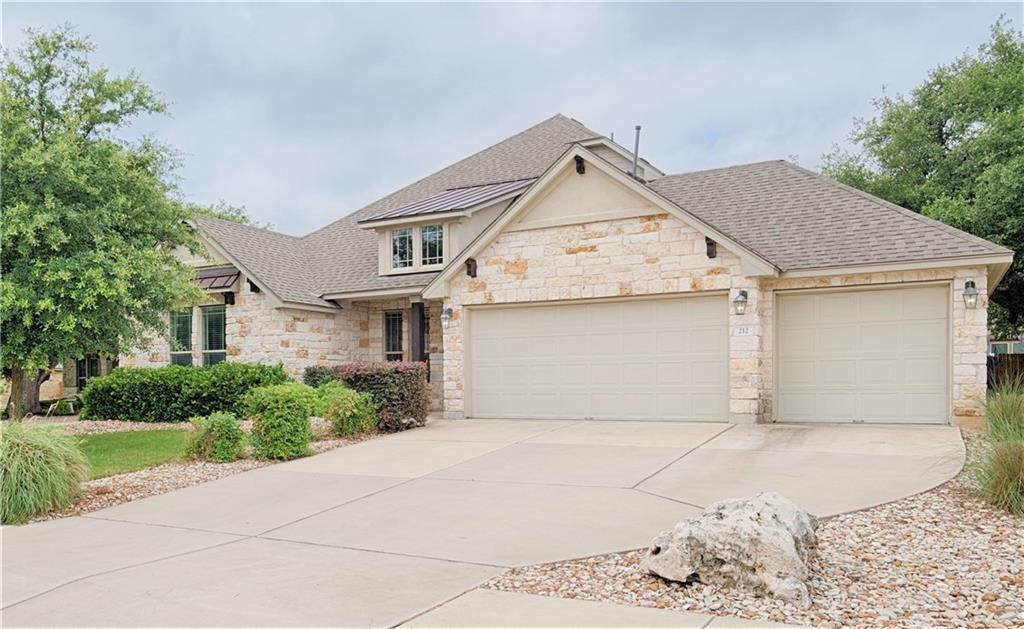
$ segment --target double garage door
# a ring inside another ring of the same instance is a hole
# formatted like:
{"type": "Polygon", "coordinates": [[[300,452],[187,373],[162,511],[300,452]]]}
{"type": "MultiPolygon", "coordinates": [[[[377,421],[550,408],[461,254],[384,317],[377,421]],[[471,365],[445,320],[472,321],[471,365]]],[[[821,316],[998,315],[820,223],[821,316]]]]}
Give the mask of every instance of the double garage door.
{"type": "Polygon", "coordinates": [[[725,295],[709,297],[615,301],[594,303],[473,309],[468,316],[467,378],[470,391],[468,416],[480,418],[541,418],[726,421],[728,412],[728,304],[725,295]]]}
{"type": "MultiPolygon", "coordinates": [[[[468,416],[478,418],[528,418],[717,421],[728,420],[728,301],[725,295],[473,309],[468,314],[467,358],[468,416]]],[[[813,422],[945,423],[948,412],[948,289],[940,286],[860,291],[778,293],[776,300],[775,421],[813,422]]]]}

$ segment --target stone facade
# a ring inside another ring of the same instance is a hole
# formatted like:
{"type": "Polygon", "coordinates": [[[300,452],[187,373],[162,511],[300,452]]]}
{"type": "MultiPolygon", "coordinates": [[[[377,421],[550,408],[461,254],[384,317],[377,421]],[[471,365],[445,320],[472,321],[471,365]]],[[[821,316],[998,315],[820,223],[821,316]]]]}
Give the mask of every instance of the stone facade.
{"type": "MultiPolygon", "coordinates": [[[[272,307],[265,293],[252,291],[248,283],[242,280],[238,286],[234,304],[226,306],[226,323],[225,327],[227,360],[251,363],[282,364],[290,376],[300,379],[306,367],[314,365],[334,365],[349,362],[371,362],[384,360],[383,324],[385,311],[400,311],[403,315],[403,359],[410,360],[410,336],[409,327],[411,302],[409,298],[353,302],[336,313],[272,307]]],[[[431,366],[431,384],[435,409],[439,411],[441,403],[443,354],[440,333],[440,303],[436,302],[432,309],[428,303],[431,331],[428,348],[431,366]]],[[[144,348],[121,357],[121,364],[127,366],[159,367],[170,363],[170,345],[167,337],[157,336],[149,341],[144,348]]],[[[224,302],[219,295],[211,295],[209,300],[196,308],[193,315],[192,347],[193,364],[202,365],[202,322],[200,310],[202,305],[218,305],[224,302]]]]}
{"type": "MultiPolygon", "coordinates": [[[[462,274],[451,280],[446,306],[453,308],[453,318],[444,336],[445,373],[444,396],[446,417],[462,417],[464,406],[462,308],[467,306],[669,294],[722,293],[754,285],[741,274],[739,257],[719,246],[716,258],[707,257],[705,236],[666,213],[653,213],[645,216],[503,233],[478,256],[478,273],[475,279],[462,274]]],[[[730,416],[736,421],[755,421],[758,410],[757,391],[761,372],[755,358],[760,348],[760,337],[730,337],[730,416]]],[[[731,315],[730,326],[749,324],[750,314],[739,317],[731,315]]]]}
{"type": "Polygon", "coordinates": [[[740,289],[748,292],[748,307],[744,315],[729,314],[729,420],[738,423],[773,421],[772,333],[775,295],[780,291],[808,288],[850,287],[923,282],[951,282],[954,291],[951,310],[952,346],[950,369],[952,402],[951,414],[955,423],[968,423],[980,417],[986,382],[987,300],[983,296],[977,309],[967,310],[962,299],[963,280],[973,278],[984,296],[986,269],[974,267],[801,278],[748,277],[742,274],[739,257],[719,246],[716,258],[707,257],[704,235],[668,214],[656,213],[644,216],[573,225],[504,232],[476,256],[479,268],[475,279],[460,273],[451,279],[445,306],[453,309],[452,321],[444,334],[444,413],[449,418],[463,417],[465,406],[463,363],[464,307],[491,304],[513,304],[650,295],[727,292],[731,299],[740,289]]]}
{"type": "Polygon", "coordinates": [[[763,415],[766,419],[771,417],[774,390],[771,358],[774,294],[779,291],[799,289],[860,287],[921,283],[949,283],[952,292],[951,319],[952,336],[949,369],[950,373],[952,402],[951,417],[956,425],[980,426],[983,422],[983,406],[987,393],[987,371],[986,356],[988,343],[987,320],[987,269],[983,267],[961,267],[801,278],[761,278],[758,296],[760,303],[758,309],[764,336],[764,348],[760,355],[759,367],[762,384],[761,402],[763,415]],[[967,309],[963,299],[964,281],[973,279],[980,294],[978,308],[967,309]]]}

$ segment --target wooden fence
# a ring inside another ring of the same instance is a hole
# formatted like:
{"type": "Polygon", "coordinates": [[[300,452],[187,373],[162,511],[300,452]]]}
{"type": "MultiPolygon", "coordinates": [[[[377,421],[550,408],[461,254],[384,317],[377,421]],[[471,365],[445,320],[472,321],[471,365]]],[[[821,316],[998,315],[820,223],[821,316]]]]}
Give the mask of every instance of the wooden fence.
{"type": "Polygon", "coordinates": [[[994,384],[1000,382],[1003,378],[1024,377],[1024,354],[998,354],[993,356],[988,356],[988,387],[992,388],[994,384]]]}

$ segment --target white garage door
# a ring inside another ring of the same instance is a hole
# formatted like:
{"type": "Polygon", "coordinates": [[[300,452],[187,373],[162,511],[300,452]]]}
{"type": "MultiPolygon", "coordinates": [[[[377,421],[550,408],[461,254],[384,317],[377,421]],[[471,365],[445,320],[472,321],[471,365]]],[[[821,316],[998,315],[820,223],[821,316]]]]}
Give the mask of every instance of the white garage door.
{"type": "Polygon", "coordinates": [[[947,352],[949,298],[947,287],[934,286],[914,288],[783,294],[777,296],[778,336],[776,340],[779,406],[777,417],[780,421],[817,422],[947,423],[947,352]]]}
{"type": "Polygon", "coordinates": [[[468,316],[469,417],[481,418],[541,418],[726,421],[728,408],[727,347],[728,304],[725,296],[664,299],[626,300],[594,303],[472,309],[468,316]]]}

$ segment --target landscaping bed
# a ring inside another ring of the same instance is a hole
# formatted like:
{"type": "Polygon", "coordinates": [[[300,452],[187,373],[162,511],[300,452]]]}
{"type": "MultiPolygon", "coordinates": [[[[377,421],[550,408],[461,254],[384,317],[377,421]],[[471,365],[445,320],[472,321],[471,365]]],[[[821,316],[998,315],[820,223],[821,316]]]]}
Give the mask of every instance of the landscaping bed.
{"type": "MultiPolygon", "coordinates": [[[[669,583],[640,569],[639,561],[645,549],[514,569],[488,582],[486,588],[777,622],[832,627],[938,627],[1024,627],[1024,519],[994,508],[973,496],[968,475],[963,473],[957,478],[928,492],[869,509],[824,519],[818,529],[819,553],[810,563],[812,605],[808,610],[736,589],[669,583]]],[[[967,437],[969,453],[982,447],[980,438],[967,437]]]]}
{"type": "MultiPolygon", "coordinates": [[[[245,458],[227,463],[217,463],[183,459],[87,481],[82,484],[82,493],[69,508],[34,518],[35,522],[85,514],[135,500],[157,495],[223,478],[238,473],[274,464],[278,461],[245,458]]],[[[75,435],[97,435],[104,438],[116,433],[125,433],[142,431],[191,430],[193,426],[187,422],[148,423],[124,421],[80,421],[55,425],[75,435]]],[[[376,437],[376,432],[341,438],[330,436],[330,423],[315,417],[311,419],[315,440],[309,445],[316,454],[376,437]]],[[[247,433],[251,431],[251,421],[241,422],[243,430],[247,433]]],[[[95,465],[94,457],[90,455],[90,461],[95,465]]]]}

